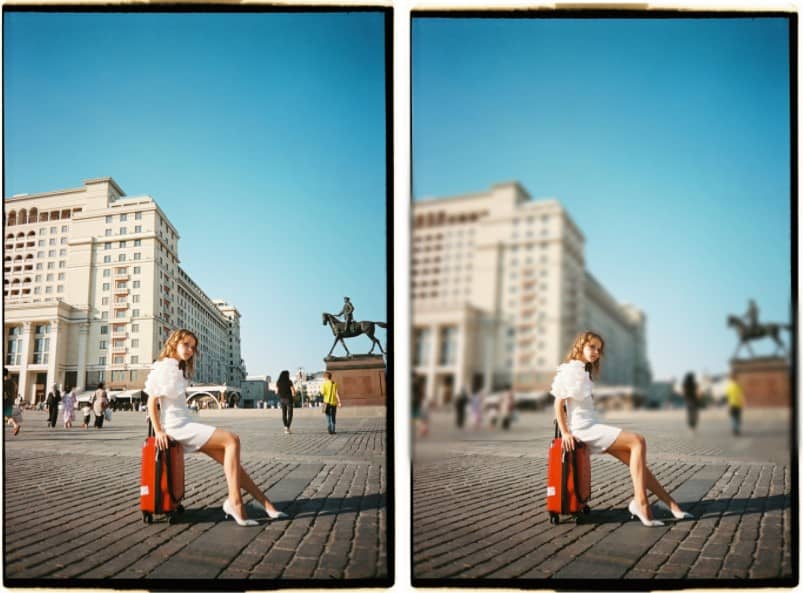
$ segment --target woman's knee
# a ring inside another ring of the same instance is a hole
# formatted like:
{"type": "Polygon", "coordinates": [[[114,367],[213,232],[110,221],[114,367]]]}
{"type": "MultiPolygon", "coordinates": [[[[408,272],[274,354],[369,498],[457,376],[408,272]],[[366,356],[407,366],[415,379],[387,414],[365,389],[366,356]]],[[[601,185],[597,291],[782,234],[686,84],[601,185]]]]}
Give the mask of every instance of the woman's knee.
{"type": "Polygon", "coordinates": [[[647,444],[645,437],[641,434],[637,433],[633,433],[633,436],[631,449],[635,452],[646,453],[647,444]]]}

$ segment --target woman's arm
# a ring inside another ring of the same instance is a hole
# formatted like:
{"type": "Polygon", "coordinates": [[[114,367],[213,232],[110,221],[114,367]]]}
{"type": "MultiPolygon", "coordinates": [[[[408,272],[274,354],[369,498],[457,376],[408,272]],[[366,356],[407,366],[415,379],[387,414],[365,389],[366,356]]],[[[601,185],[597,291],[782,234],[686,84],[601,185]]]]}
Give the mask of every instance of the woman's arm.
{"type": "Polygon", "coordinates": [[[555,411],[555,415],[562,437],[562,446],[563,450],[574,450],[575,446],[575,438],[571,433],[569,429],[566,417],[566,412],[564,408],[564,399],[555,398],[554,405],[555,411]]]}
{"type": "Polygon", "coordinates": [[[153,427],[156,439],[156,445],[158,449],[166,449],[168,446],[168,438],[161,425],[159,412],[157,408],[159,397],[150,396],[147,402],[148,414],[153,427]]]}

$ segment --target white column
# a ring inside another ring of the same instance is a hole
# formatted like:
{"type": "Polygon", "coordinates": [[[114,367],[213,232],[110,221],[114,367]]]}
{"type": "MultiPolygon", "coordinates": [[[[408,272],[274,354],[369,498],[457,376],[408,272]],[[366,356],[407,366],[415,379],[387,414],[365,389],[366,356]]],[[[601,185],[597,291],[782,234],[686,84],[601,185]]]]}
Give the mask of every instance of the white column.
{"type": "Polygon", "coordinates": [[[76,391],[79,393],[85,389],[86,367],[88,339],[89,327],[88,322],[81,322],[79,328],[78,359],[78,368],[76,384],[76,391]]]}
{"type": "Polygon", "coordinates": [[[489,393],[492,389],[494,359],[495,357],[496,331],[496,322],[492,319],[484,319],[482,325],[485,334],[484,338],[485,346],[483,362],[484,362],[483,379],[483,389],[489,393]]]}
{"type": "Polygon", "coordinates": [[[59,383],[59,379],[57,376],[57,359],[59,339],[59,328],[60,324],[58,318],[50,322],[50,330],[49,334],[50,338],[48,357],[47,382],[45,389],[46,394],[52,389],[53,385],[59,383]]]}
{"type": "Polygon", "coordinates": [[[29,398],[28,387],[28,366],[30,359],[32,339],[31,338],[33,325],[29,320],[23,323],[23,332],[21,350],[21,360],[19,377],[18,394],[22,394],[25,401],[32,400],[32,396],[29,398]]]}
{"type": "MultiPolygon", "coordinates": [[[[425,395],[425,399],[428,401],[434,401],[435,393],[436,369],[438,354],[438,342],[439,338],[438,333],[438,326],[434,324],[429,327],[431,339],[431,351],[427,367],[427,375],[425,395]]],[[[435,403],[440,404],[440,402],[435,403]]]]}
{"type": "Polygon", "coordinates": [[[464,315],[461,319],[457,326],[456,350],[455,369],[455,382],[454,386],[453,397],[456,397],[460,390],[467,387],[466,382],[466,372],[465,363],[466,357],[465,352],[467,340],[465,335],[468,329],[468,320],[464,315]]]}

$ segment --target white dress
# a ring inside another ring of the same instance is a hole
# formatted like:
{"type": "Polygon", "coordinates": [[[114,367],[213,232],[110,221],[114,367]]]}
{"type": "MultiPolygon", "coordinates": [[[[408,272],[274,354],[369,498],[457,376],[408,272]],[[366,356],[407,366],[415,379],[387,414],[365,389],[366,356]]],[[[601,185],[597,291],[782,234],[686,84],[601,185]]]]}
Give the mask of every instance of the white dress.
{"type": "Polygon", "coordinates": [[[592,392],[593,384],[583,362],[578,360],[572,360],[559,366],[551,387],[551,392],[556,399],[566,399],[568,422],[569,428],[574,436],[589,446],[591,453],[601,453],[606,451],[615,441],[622,429],[608,425],[598,423],[595,415],[592,392]]]}
{"type": "Polygon", "coordinates": [[[185,453],[195,452],[207,442],[214,431],[215,427],[194,421],[186,404],[186,396],[185,391],[189,382],[184,376],[177,360],[171,357],[167,357],[154,363],[145,383],[144,390],[150,397],[160,397],[160,418],[161,424],[167,435],[183,445],[185,453]]]}

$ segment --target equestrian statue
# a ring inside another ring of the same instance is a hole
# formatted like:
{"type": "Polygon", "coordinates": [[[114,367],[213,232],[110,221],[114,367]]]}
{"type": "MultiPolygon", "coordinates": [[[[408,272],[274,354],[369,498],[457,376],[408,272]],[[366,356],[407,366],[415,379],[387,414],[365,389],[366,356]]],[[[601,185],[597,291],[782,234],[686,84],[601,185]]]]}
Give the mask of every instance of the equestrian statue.
{"type": "Polygon", "coordinates": [[[754,300],[750,299],[747,312],[744,316],[730,315],[727,318],[727,326],[735,328],[740,340],[733,355],[734,359],[742,347],[745,345],[753,358],[755,356],[750,346],[749,342],[766,337],[772,338],[776,345],[776,349],[775,356],[780,352],[786,353],[785,347],[780,335],[781,330],[786,329],[791,331],[791,325],[778,323],[759,323],[758,318],[758,308],[754,300]]]}
{"type": "Polygon", "coordinates": [[[376,345],[384,355],[380,341],[374,337],[375,327],[386,328],[387,324],[383,322],[373,321],[353,321],[353,314],[354,308],[348,297],[344,297],[345,305],[339,314],[322,313],[322,324],[325,325],[328,323],[335,339],[327,357],[331,356],[332,352],[339,341],[343,346],[346,351],[348,356],[352,356],[346,345],[345,338],[353,338],[365,333],[372,341],[372,346],[370,350],[367,354],[372,354],[376,345]],[[343,323],[337,320],[340,315],[344,317],[343,323]]]}

